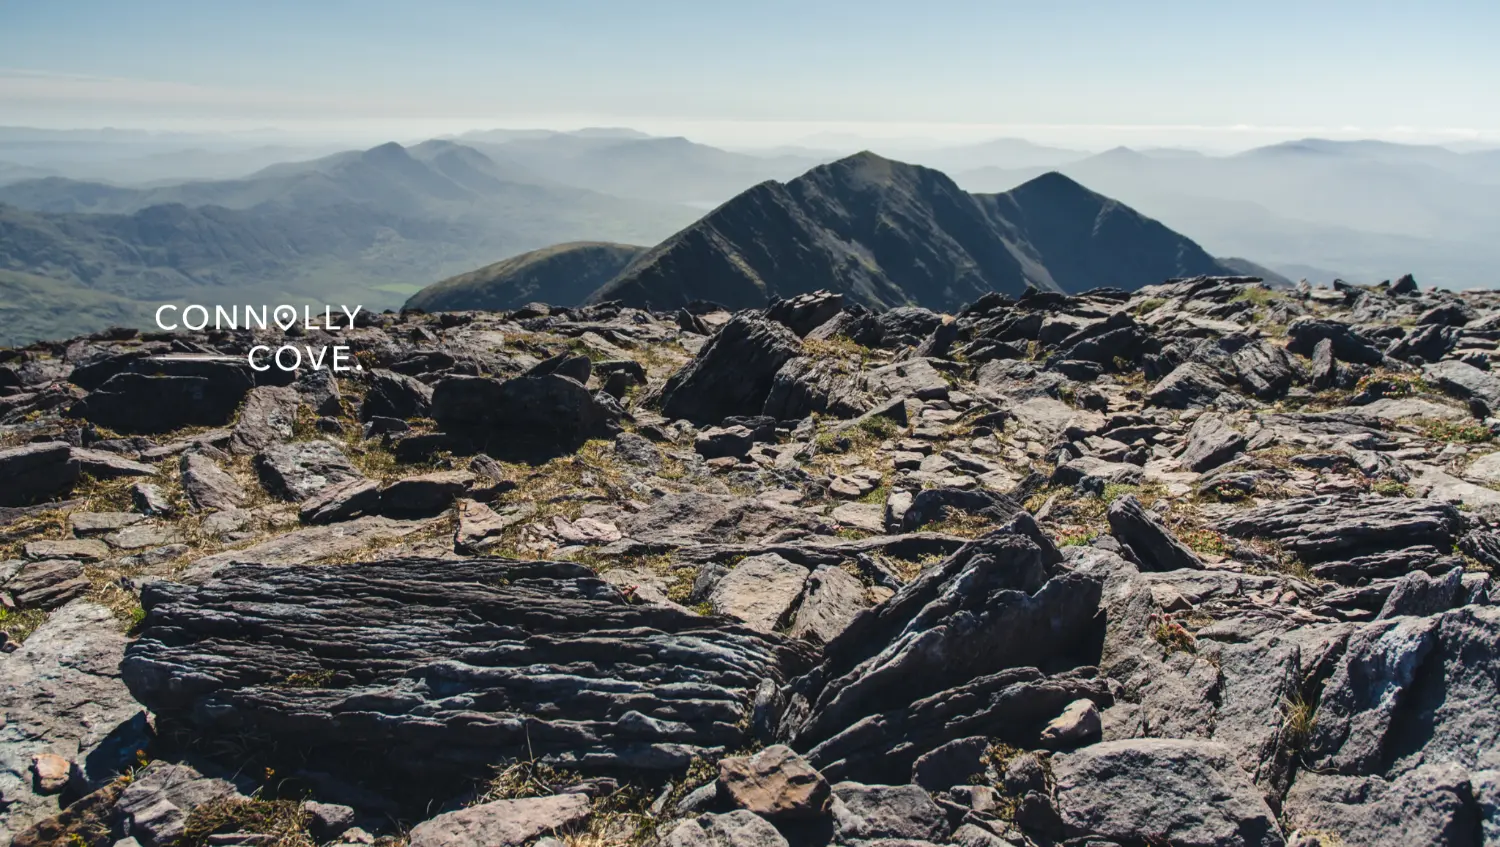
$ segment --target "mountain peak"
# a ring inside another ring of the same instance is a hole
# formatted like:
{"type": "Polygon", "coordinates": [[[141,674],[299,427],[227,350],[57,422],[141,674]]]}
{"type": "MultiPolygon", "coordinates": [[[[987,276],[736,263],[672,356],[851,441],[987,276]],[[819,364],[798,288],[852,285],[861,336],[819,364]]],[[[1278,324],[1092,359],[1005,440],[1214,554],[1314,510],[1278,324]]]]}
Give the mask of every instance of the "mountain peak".
{"type": "Polygon", "coordinates": [[[411,158],[407,149],[397,142],[392,141],[371,148],[361,153],[361,158],[370,161],[394,161],[411,158]]]}

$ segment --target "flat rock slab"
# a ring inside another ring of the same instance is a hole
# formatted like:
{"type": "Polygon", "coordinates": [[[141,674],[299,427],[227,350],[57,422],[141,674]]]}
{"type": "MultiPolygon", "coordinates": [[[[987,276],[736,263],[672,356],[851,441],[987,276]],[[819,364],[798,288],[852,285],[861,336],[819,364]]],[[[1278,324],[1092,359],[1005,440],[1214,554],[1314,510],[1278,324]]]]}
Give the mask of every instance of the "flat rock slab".
{"type": "Polygon", "coordinates": [[[84,789],[98,788],[135,760],[135,751],[145,746],[149,736],[142,707],[133,699],[120,678],[119,666],[127,640],[122,626],[108,609],[83,601],[76,601],[54,612],[14,653],[0,656],[0,776],[0,794],[6,802],[0,809],[0,843],[9,843],[13,835],[38,820],[59,812],[58,797],[35,793],[32,772],[33,757],[49,753],[76,764],[84,775],[84,789]]]}
{"type": "Polygon", "coordinates": [[[398,539],[431,525],[432,520],[401,520],[377,516],[367,516],[344,522],[306,528],[278,536],[251,547],[219,553],[196,560],[183,575],[187,579],[202,579],[210,576],[220,568],[233,563],[249,563],[266,566],[311,564],[319,560],[355,552],[374,543],[398,539]]]}
{"type": "Polygon", "coordinates": [[[1122,843],[1143,843],[1156,840],[1184,847],[1280,847],[1285,844],[1276,819],[1250,777],[1239,768],[1227,747],[1218,743],[1169,739],[1133,739],[1093,745],[1053,759],[1056,810],[1069,837],[1093,836],[1122,843]]]}
{"type": "Polygon", "coordinates": [[[807,568],[792,563],[773,552],[743,560],[718,582],[709,596],[709,601],[717,612],[738,619],[759,632],[770,633],[784,622],[800,596],[808,576],[807,568]]]}
{"type": "Polygon", "coordinates": [[[285,444],[275,444],[255,456],[254,463],[262,484],[271,495],[290,501],[303,502],[332,485],[363,476],[336,445],[325,441],[310,441],[285,444]]]}
{"type": "Polygon", "coordinates": [[[591,813],[590,800],[583,794],[564,794],[535,798],[495,801],[440,815],[411,828],[409,847],[520,847],[539,837],[586,821],[591,813]]]}
{"type": "Polygon", "coordinates": [[[132,693],[159,716],[186,722],[204,735],[265,733],[316,753],[320,769],[338,774],[387,775],[396,798],[421,804],[453,794],[468,780],[489,776],[494,762],[530,756],[555,766],[585,772],[683,769],[694,758],[744,746],[754,694],[763,683],[778,685],[810,664],[810,651],[800,644],[672,607],[630,603],[619,590],[579,564],[492,559],[450,560],[412,558],[329,568],[238,566],[203,584],[151,583],[142,592],[147,615],[120,668],[132,693]]]}

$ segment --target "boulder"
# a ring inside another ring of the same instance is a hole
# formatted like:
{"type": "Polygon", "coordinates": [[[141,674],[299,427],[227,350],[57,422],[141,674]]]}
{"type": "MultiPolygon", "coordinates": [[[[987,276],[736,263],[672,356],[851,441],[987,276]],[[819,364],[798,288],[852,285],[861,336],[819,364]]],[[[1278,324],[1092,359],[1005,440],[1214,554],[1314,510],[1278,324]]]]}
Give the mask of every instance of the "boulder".
{"type": "Polygon", "coordinates": [[[153,357],[139,360],[138,368],[149,369],[165,360],[162,373],[123,372],[110,377],[67,411],[69,415],[123,433],[162,433],[188,426],[221,426],[230,422],[244,397],[256,385],[247,363],[242,360],[194,360],[153,357]]]}
{"type": "Polygon", "coordinates": [[[1222,465],[1244,450],[1248,442],[1246,437],[1226,424],[1220,415],[1205,414],[1196,421],[1188,436],[1187,443],[1179,459],[1183,466],[1195,472],[1202,473],[1222,465]]]}
{"type": "Polygon", "coordinates": [[[1280,847],[1285,843],[1275,816],[1258,789],[1236,763],[1225,746],[1211,742],[1171,739],[1132,739],[1097,744],[1052,758],[1055,812],[1067,837],[1093,837],[1119,843],[1140,844],[1158,841],[1181,847],[1280,847]]]}
{"type": "Polygon", "coordinates": [[[0,506],[22,506],[44,501],[67,493],[79,479],[80,465],[73,457],[69,445],[61,442],[44,442],[0,450],[0,506]]]}
{"type": "Polygon", "coordinates": [[[792,637],[806,639],[818,644],[825,644],[837,637],[869,605],[864,584],[846,570],[836,567],[819,567],[806,578],[805,589],[788,634],[792,637]]]}
{"type": "Polygon", "coordinates": [[[380,489],[380,510],[386,514],[393,516],[428,516],[441,513],[453,505],[454,501],[467,492],[474,479],[473,473],[465,471],[442,471],[406,477],[390,482],[380,489]]]}
{"type": "Polygon", "coordinates": [[[1384,360],[1384,354],[1371,340],[1347,324],[1335,320],[1305,317],[1292,321],[1287,330],[1287,350],[1298,355],[1311,356],[1319,343],[1326,340],[1330,343],[1332,355],[1341,361],[1369,365],[1380,365],[1384,360]]]}
{"type": "Polygon", "coordinates": [[[1500,377],[1461,361],[1448,360],[1426,365],[1423,369],[1423,377],[1446,392],[1462,400],[1468,401],[1476,417],[1487,417],[1500,411],[1500,377]]]}
{"type": "Polygon", "coordinates": [[[128,640],[111,611],[101,606],[78,599],[55,611],[12,654],[0,656],[0,778],[0,842],[6,842],[23,829],[60,811],[58,795],[39,791],[31,768],[35,757],[55,755],[71,763],[69,779],[77,795],[100,789],[135,762],[136,751],[148,745],[151,732],[144,712],[121,681],[119,663],[128,640]]]}
{"type": "Polygon", "coordinates": [[[369,384],[360,409],[360,420],[367,421],[375,417],[397,418],[403,420],[427,416],[431,409],[433,398],[433,388],[410,376],[387,370],[373,369],[369,372],[369,384]]]}
{"type": "Polygon", "coordinates": [[[1285,348],[1266,340],[1257,340],[1245,345],[1230,355],[1240,384],[1258,399],[1268,401],[1277,399],[1285,395],[1300,376],[1298,365],[1285,348]]]}
{"type": "Polygon", "coordinates": [[[792,820],[817,818],[827,814],[831,800],[830,784],[803,758],[784,745],[773,745],[751,756],[723,758],[719,763],[719,791],[732,805],[772,820],[792,820]]]}
{"type": "Polygon", "coordinates": [[[381,504],[381,491],[378,483],[362,477],[356,477],[330,485],[306,500],[299,507],[299,518],[302,523],[311,525],[328,524],[352,519],[364,514],[372,514],[378,511],[381,504]]]}
{"type": "Polygon", "coordinates": [[[669,378],[660,395],[661,410],[666,417],[704,423],[717,423],[727,416],[760,414],[777,373],[788,361],[800,353],[801,348],[796,335],[780,323],[749,313],[737,314],[715,334],[688,365],[669,378]]]}
{"type": "Polygon", "coordinates": [[[998,525],[1013,517],[1022,509],[1006,496],[985,490],[965,490],[954,488],[927,488],[917,493],[903,515],[901,522],[902,532],[913,532],[928,524],[943,520],[952,512],[978,516],[990,519],[998,525]]]}
{"type": "Polygon", "coordinates": [[[833,786],[834,801],[832,807],[835,834],[841,843],[856,843],[881,839],[905,839],[918,842],[939,842],[945,840],[950,831],[950,826],[942,809],[917,785],[866,785],[853,782],[842,782],[833,786]]]}
{"type": "Polygon", "coordinates": [[[797,337],[803,337],[838,314],[843,307],[843,294],[821,290],[784,299],[774,299],[765,310],[766,317],[789,328],[797,337]]]}
{"type": "Polygon", "coordinates": [[[610,438],[619,431],[622,411],[613,398],[603,394],[592,394],[578,381],[558,373],[501,380],[485,377],[456,376],[445,379],[436,386],[433,396],[432,416],[446,432],[467,434],[494,449],[510,449],[518,444],[571,450],[590,438],[610,438]]]}
{"type": "Polygon", "coordinates": [[[1150,405],[1171,409],[1201,408],[1212,405],[1229,390],[1211,368],[1196,362],[1188,362],[1178,366],[1147,393],[1146,401],[1150,405]]]}

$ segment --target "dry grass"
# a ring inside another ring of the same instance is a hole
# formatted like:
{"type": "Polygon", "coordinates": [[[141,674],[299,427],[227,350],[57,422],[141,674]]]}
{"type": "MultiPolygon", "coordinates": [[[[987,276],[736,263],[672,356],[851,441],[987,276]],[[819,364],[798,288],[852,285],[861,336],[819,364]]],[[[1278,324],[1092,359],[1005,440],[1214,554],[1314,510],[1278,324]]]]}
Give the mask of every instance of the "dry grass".
{"type": "Polygon", "coordinates": [[[1282,736],[1288,748],[1294,755],[1304,748],[1316,724],[1315,707],[1298,693],[1284,700],[1283,707],[1282,736]]]}
{"type": "Polygon", "coordinates": [[[994,519],[986,516],[968,513],[945,507],[942,519],[925,526],[923,530],[966,538],[977,538],[994,530],[997,524],[994,519]]]}
{"type": "Polygon", "coordinates": [[[315,842],[307,832],[308,817],[300,801],[285,799],[241,798],[233,795],[226,795],[194,808],[185,822],[183,832],[174,847],[206,847],[212,835],[225,833],[245,832],[266,836],[263,847],[315,847],[315,842]]]}

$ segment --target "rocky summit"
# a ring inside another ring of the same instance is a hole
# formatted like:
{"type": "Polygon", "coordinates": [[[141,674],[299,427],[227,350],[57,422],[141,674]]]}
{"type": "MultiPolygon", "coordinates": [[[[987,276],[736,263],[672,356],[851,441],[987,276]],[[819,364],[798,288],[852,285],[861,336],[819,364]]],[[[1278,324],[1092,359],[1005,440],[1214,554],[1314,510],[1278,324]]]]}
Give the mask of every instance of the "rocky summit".
{"type": "MultiPolygon", "coordinates": [[[[957,283],[933,302],[894,295],[899,244],[873,244],[874,265],[842,268],[740,311],[659,296],[668,270],[713,267],[694,244],[734,257],[749,286],[786,257],[752,255],[734,233],[744,202],[631,266],[628,303],[374,314],[345,329],[299,329],[295,344],[348,346],[360,371],[254,372],[244,362],[251,347],[292,342],[273,332],[109,333],[0,351],[0,847],[354,847],[824,847],[1353,847],[1500,844],[1500,376],[1500,293],[1426,290],[1410,277],[1377,286],[1271,288],[1250,277],[1202,276],[1074,293],[1015,285],[1011,295],[957,283]]],[[[930,175],[860,158],[760,193],[763,213],[872,226],[918,207],[879,200],[838,211],[818,197],[861,196],[893,184],[963,222],[1037,219],[1069,196],[1044,184],[980,202],[930,175]]],[[[1065,245],[1043,250],[1054,277],[1111,279],[1065,245]]],[[[1012,261],[974,238],[970,277],[1012,261]]]]}

